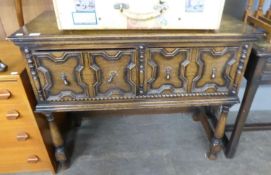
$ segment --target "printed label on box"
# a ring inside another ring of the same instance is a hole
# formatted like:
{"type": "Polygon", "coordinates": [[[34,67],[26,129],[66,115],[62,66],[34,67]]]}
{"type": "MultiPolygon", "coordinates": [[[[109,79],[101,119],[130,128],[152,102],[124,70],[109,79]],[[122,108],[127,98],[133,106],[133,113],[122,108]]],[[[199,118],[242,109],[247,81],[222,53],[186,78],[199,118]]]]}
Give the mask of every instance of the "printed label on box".
{"type": "Polygon", "coordinates": [[[74,12],[72,13],[73,21],[74,25],[97,25],[97,23],[96,12],[74,12]]]}
{"type": "Polygon", "coordinates": [[[185,11],[188,12],[203,12],[204,10],[204,6],[205,0],[186,0],[186,4],[185,8],[186,7],[185,11]]]}
{"type": "Polygon", "coordinates": [[[95,0],[74,0],[75,8],[76,12],[90,12],[95,11],[95,0]]]}

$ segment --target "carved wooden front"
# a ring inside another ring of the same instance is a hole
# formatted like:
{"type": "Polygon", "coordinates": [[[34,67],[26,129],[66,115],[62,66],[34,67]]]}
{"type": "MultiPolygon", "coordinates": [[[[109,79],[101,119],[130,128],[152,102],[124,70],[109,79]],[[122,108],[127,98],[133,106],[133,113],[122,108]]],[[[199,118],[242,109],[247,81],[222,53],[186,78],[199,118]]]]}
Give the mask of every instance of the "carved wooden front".
{"type": "Polygon", "coordinates": [[[187,80],[185,76],[186,67],[190,63],[189,59],[191,51],[190,49],[172,48],[150,48],[148,57],[147,62],[147,94],[174,93],[179,93],[186,92],[187,86],[187,80]]]}
{"type": "Polygon", "coordinates": [[[95,77],[94,90],[95,88],[95,96],[103,96],[107,97],[114,96],[132,96],[136,95],[137,74],[136,57],[134,50],[106,50],[104,51],[93,51],[89,52],[89,67],[94,71],[95,77]]]}
{"type": "Polygon", "coordinates": [[[198,67],[197,76],[193,79],[192,84],[192,92],[228,92],[232,85],[237,69],[238,60],[238,56],[239,47],[220,47],[222,48],[216,47],[218,48],[198,48],[196,56],[196,63],[198,67]]]}
{"type": "Polygon", "coordinates": [[[133,98],[139,95],[158,95],[179,94],[186,95],[190,94],[198,96],[211,93],[215,94],[232,92],[236,92],[238,77],[242,70],[244,65],[247,51],[238,47],[208,47],[200,48],[196,47],[192,48],[146,48],[142,46],[137,49],[114,49],[92,50],[70,51],[32,52],[33,56],[29,58],[30,71],[40,100],[51,101],[84,100],[109,99],[118,99],[133,98]]]}
{"type": "Polygon", "coordinates": [[[84,68],[84,60],[82,54],[79,52],[48,52],[44,53],[42,52],[38,52],[33,54],[34,62],[36,63],[38,76],[45,99],[49,101],[69,100],[76,99],[87,98],[88,94],[87,85],[83,82],[81,73],[84,68]]]}

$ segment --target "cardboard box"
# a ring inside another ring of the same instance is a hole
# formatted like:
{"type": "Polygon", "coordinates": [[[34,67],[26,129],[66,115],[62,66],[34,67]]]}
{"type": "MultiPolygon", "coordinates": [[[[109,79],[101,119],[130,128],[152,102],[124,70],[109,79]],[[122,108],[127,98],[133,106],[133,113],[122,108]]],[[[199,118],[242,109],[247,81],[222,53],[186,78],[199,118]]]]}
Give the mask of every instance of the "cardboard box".
{"type": "Polygon", "coordinates": [[[54,7],[59,29],[63,30],[68,29],[217,29],[219,28],[224,6],[225,0],[54,0],[54,7]]]}

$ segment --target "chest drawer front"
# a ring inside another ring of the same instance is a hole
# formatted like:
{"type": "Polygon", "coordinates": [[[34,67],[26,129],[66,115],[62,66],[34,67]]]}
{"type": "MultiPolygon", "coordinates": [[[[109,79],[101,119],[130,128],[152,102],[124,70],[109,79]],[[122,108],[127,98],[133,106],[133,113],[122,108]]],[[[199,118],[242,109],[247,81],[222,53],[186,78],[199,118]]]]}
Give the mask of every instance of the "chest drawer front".
{"type": "Polygon", "coordinates": [[[19,104],[23,102],[23,98],[26,98],[24,94],[24,90],[17,81],[0,81],[0,104],[1,106],[5,104],[19,104]]]}
{"type": "Polygon", "coordinates": [[[90,64],[89,65],[94,75],[94,96],[102,97],[121,96],[132,96],[136,95],[137,73],[137,68],[136,64],[137,64],[135,52],[134,50],[108,50],[104,51],[93,51],[89,52],[89,60],[90,64]]]}
{"type": "Polygon", "coordinates": [[[211,48],[201,48],[197,49],[197,53],[195,57],[196,58],[195,62],[197,66],[197,70],[196,77],[192,81],[192,87],[191,91],[194,92],[212,93],[217,92],[228,92],[233,85],[237,70],[240,58],[240,51],[239,47],[215,47],[211,48]]]}
{"type": "Polygon", "coordinates": [[[183,48],[150,48],[148,52],[149,53],[147,63],[147,93],[150,94],[173,93],[182,93],[187,91],[187,79],[185,75],[186,67],[190,62],[190,58],[191,50],[183,48]]]}
{"type": "Polygon", "coordinates": [[[38,128],[34,127],[33,126],[32,122],[27,125],[29,126],[19,126],[15,128],[5,126],[0,129],[0,132],[5,134],[0,135],[0,142],[1,148],[18,147],[24,147],[22,148],[31,147],[36,147],[34,146],[39,145],[43,142],[42,141],[39,134],[40,134],[38,128]],[[32,127],[28,125],[31,125],[32,123],[32,127]]]}
{"type": "Polygon", "coordinates": [[[35,119],[33,115],[32,110],[31,108],[24,104],[20,104],[19,106],[16,102],[16,104],[8,104],[2,105],[0,106],[4,108],[1,108],[0,113],[0,128],[15,128],[19,126],[27,126],[32,124],[35,123],[35,119]]]}
{"type": "Polygon", "coordinates": [[[46,152],[38,145],[31,147],[15,147],[1,148],[0,153],[0,173],[15,173],[20,172],[39,171],[47,171],[50,169],[47,167],[51,167],[51,163],[46,152]],[[28,160],[34,155],[38,158],[36,163],[32,163],[28,160]]]}

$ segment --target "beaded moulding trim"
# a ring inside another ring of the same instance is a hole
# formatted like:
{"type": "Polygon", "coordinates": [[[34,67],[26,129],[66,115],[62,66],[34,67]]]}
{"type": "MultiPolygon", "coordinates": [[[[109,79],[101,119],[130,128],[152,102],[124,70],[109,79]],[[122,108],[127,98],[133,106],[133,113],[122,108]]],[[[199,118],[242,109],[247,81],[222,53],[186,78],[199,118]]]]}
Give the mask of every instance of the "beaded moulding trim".
{"type": "MultiPolygon", "coordinates": [[[[51,102],[59,102],[76,101],[95,101],[112,100],[123,100],[140,99],[146,99],[163,98],[172,98],[189,97],[193,97],[210,96],[226,96],[230,93],[226,92],[216,92],[214,93],[189,93],[171,94],[158,94],[148,95],[130,96],[124,96],[106,97],[98,97],[88,98],[70,99],[52,100],[49,101],[51,102]]],[[[50,100],[46,100],[48,101],[50,100]]]]}

